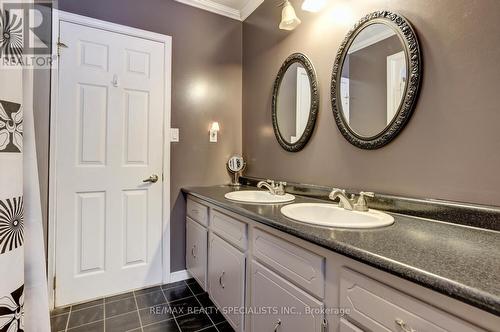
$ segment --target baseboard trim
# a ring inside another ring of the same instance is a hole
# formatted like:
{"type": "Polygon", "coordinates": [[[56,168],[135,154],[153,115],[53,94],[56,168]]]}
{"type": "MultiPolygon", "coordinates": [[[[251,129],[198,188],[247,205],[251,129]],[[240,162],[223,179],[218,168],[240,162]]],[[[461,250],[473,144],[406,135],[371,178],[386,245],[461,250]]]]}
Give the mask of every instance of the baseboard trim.
{"type": "Polygon", "coordinates": [[[172,272],[170,275],[170,282],[174,282],[186,280],[190,278],[191,278],[191,274],[186,270],[179,270],[181,271],[172,272]]]}

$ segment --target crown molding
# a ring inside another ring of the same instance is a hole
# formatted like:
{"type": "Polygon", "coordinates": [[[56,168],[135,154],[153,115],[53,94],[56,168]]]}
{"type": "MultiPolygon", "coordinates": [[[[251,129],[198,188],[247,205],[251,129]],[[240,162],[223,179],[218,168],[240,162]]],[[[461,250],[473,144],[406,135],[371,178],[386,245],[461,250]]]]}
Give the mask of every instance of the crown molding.
{"type": "Polygon", "coordinates": [[[246,4],[240,11],[241,22],[242,21],[243,21],[253,13],[264,1],[265,0],[248,0],[246,4]]]}
{"type": "Polygon", "coordinates": [[[382,30],[370,37],[360,41],[356,42],[356,40],[352,43],[350,48],[349,49],[348,54],[351,54],[360,50],[364,48],[368,47],[381,41],[396,35],[396,32],[391,29],[385,29],[387,30],[382,30]]]}
{"type": "Polygon", "coordinates": [[[211,0],[175,0],[175,1],[194,7],[211,12],[217,14],[225,16],[239,21],[243,21],[265,0],[248,0],[244,7],[240,10],[221,4],[211,0]]]}

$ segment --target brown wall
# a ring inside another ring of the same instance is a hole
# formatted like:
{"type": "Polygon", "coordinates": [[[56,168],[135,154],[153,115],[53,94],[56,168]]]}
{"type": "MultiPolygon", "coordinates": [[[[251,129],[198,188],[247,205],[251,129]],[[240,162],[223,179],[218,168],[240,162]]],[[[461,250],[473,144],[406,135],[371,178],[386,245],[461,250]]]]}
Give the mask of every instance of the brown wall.
{"type": "Polygon", "coordinates": [[[294,32],[279,31],[280,10],[273,1],[266,1],[243,23],[243,139],[244,155],[248,161],[247,175],[373,191],[407,196],[436,198],[494,205],[500,205],[500,129],[500,108],[497,96],[500,77],[500,25],[498,21],[500,1],[494,0],[473,1],[469,0],[342,0],[330,1],[330,7],[317,14],[307,13],[299,10],[301,1],[291,0],[303,22],[294,32]],[[396,140],[384,148],[374,151],[361,150],[349,144],[338,131],[334,121],[329,100],[330,81],[334,58],[342,40],[355,21],[367,13],[381,9],[393,10],[406,16],[413,25],[419,37],[423,53],[424,75],[420,98],[413,116],[408,125],[396,140]],[[320,87],[321,104],[316,130],[309,144],[300,153],[289,153],[281,149],[274,136],[271,121],[271,98],[274,76],[284,59],[290,54],[297,51],[303,52],[310,57],[317,71],[320,87]]]}
{"type": "Polygon", "coordinates": [[[59,9],[74,13],[172,36],[173,40],[172,109],[172,127],[180,128],[180,143],[173,143],[171,149],[171,272],[185,269],[185,203],[179,189],[184,186],[197,185],[209,185],[230,182],[224,164],[232,153],[241,153],[242,45],[242,26],[241,22],[207,12],[169,0],[59,0],[59,9]],[[211,121],[219,121],[221,129],[218,144],[209,143],[208,129],[211,121]]]}
{"type": "MultiPolygon", "coordinates": [[[[50,114],[50,69],[45,69],[37,68],[33,73],[33,107],[36,145],[39,176],[39,181],[41,197],[42,215],[42,226],[44,234],[44,245],[46,249],[48,238],[47,231],[48,205],[48,190],[49,158],[50,114]]],[[[38,35],[46,45],[51,45],[51,40],[52,36],[51,25],[42,25],[44,32],[38,31],[38,35]]],[[[40,5],[36,4],[34,7],[42,13],[44,22],[51,22],[52,10],[43,3],[40,5]]]]}

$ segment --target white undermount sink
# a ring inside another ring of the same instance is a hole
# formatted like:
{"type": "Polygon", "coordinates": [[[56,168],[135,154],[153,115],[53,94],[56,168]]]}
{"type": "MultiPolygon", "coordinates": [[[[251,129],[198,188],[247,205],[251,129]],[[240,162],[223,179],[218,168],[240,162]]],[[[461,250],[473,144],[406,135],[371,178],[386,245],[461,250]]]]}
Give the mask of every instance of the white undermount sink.
{"type": "Polygon", "coordinates": [[[266,203],[271,204],[291,202],[291,201],[295,200],[295,196],[290,194],[280,195],[274,195],[267,191],[236,191],[225,194],[225,198],[234,201],[246,203],[255,203],[264,204],[266,203]]]}
{"type": "Polygon", "coordinates": [[[288,218],[301,222],[314,225],[330,227],[347,228],[355,228],[362,229],[382,227],[394,224],[394,218],[386,213],[374,210],[370,210],[366,212],[349,211],[332,204],[310,203],[301,203],[288,205],[281,208],[281,213],[288,218]]]}

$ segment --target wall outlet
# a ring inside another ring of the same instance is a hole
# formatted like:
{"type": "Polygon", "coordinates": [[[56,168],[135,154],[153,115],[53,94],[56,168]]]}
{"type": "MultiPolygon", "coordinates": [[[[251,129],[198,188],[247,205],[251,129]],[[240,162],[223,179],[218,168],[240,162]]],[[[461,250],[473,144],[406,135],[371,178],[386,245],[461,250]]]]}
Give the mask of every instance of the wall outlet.
{"type": "Polygon", "coordinates": [[[170,131],[170,141],[173,142],[179,142],[180,140],[179,128],[171,128],[170,131]]]}

